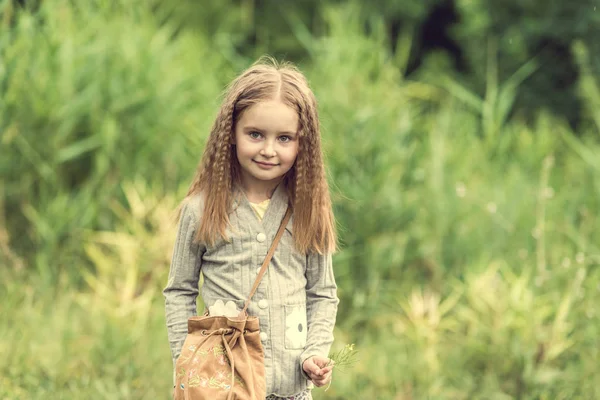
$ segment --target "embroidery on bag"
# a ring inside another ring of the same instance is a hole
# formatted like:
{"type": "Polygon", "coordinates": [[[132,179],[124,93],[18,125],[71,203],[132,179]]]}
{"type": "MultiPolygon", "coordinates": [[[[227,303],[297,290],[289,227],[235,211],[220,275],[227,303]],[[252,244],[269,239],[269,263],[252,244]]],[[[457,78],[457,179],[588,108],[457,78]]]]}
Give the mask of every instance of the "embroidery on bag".
{"type": "Polygon", "coordinates": [[[191,361],[192,364],[197,364],[200,360],[200,358],[204,359],[210,353],[206,351],[201,349],[200,349],[194,354],[195,351],[197,347],[196,345],[191,345],[187,347],[188,352],[184,355],[183,352],[180,356],[180,360],[181,359],[180,363],[187,363],[191,361]],[[192,356],[194,356],[193,360],[192,356]]]}
{"type": "MultiPolygon", "coordinates": [[[[230,383],[231,379],[231,373],[224,371],[217,371],[215,375],[209,378],[199,376],[195,369],[190,371],[188,383],[189,387],[198,387],[198,386],[215,388],[219,389],[223,389],[227,391],[231,389],[230,383]]],[[[234,378],[236,385],[241,385],[239,386],[245,387],[244,383],[238,375],[236,374],[234,378]]]]}
{"type": "MultiPolygon", "coordinates": [[[[211,377],[199,376],[196,368],[192,368],[187,372],[188,378],[188,387],[207,387],[221,389],[228,391],[231,389],[231,371],[218,371],[211,377]]],[[[231,366],[227,356],[225,347],[221,345],[214,345],[207,350],[197,349],[197,345],[191,345],[186,348],[186,354],[181,353],[181,359],[180,363],[189,364],[191,359],[191,364],[198,364],[199,358],[204,359],[210,354],[214,356],[219,364],[225,366],[231,366]]],[[[182,366],[176,376],[178,381],[182,381],[186,374],[186,369],[182,366]]],[[[245,388],[245,385],[237,373],[234,376],[235,384],[245,388]]],[[[182,382],[179,386],[182,390],[186,388],[182,382]]]]}
{"type": "Polygon", "coordinates": [[[220,345],[214,345],[209,351],[213,353],[216,358],[217,358],[220,356],[226,356],[226,350],[224,346],[220,345]]]}

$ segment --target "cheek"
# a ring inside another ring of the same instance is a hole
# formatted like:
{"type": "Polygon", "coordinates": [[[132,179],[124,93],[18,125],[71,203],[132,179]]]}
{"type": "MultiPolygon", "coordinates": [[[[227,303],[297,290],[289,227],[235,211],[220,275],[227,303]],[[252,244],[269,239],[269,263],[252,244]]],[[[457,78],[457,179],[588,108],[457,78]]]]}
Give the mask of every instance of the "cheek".
{"type": "Polygon", "coordinates": [[[248,152],[243,149],[238,149],[236,153],[237,157],[236,156],[237,164],[240,166],[247,165],[250,161],[251,158],[252,160],[252,155],[248,154],[248,152]]]}
{"type": "Polygon", "coordinates": [[[289,157],[290,163],[294,163],[296,161],[298,154],[299,147],[296,144],[295,148],[290,151],[290,153],[289,157]]]}
{"type": "Polygon", "coordinates": [[[236,146],[236,152],[238,159],[242,158],[246,158],[253,155],[253,153],[249,147],[250,146],[245,145],[239,146],[240,145],[236,146]]]}

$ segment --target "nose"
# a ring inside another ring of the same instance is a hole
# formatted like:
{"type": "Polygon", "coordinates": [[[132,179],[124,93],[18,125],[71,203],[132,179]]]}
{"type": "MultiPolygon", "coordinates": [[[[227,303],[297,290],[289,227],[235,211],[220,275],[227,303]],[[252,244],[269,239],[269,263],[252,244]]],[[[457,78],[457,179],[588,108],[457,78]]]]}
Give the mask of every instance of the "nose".
{"type": "Polygon", "coordinates": [[[266,140],[264,145],[260,152],[264,157],[274,157],[276,154],[273,143],[271,140],[266,140]]]}

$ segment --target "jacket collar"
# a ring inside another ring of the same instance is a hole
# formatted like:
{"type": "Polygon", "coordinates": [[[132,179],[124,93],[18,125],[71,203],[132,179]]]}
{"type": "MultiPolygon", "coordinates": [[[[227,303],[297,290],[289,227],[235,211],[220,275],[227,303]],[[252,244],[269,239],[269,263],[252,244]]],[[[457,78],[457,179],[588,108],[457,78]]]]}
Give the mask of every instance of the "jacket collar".
{"type": "MultiPolygon", "coordinates": [[[[275,235],[286,211],[289,203],[289,198],[285,184],[282,181],[276,188],[270,200],[270,202],[262,220],[262,227],[268,235],[275,235]]],[[[247,215],[251,215],[253,219],[260,226],[261,222],[256,217],[248,199],[239,185],[235,187],[233,199],[233,206],[234,210],[239,212],[243,211],[247,215]]]]}

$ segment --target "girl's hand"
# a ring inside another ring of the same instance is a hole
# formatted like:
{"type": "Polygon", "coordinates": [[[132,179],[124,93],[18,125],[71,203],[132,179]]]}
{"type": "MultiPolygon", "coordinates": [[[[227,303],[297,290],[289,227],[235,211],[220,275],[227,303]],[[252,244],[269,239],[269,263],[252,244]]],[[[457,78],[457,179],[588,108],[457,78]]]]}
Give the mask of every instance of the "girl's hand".
{"type": "Polygon", "coordinates": [[[332,378],[333,361],[328,358],[318,356],[314,356],[305,360],[302,366],[304,372],[308,375],[310,379],[315,385],[315,386],[319,387],[329,384],[332,378]]]}

